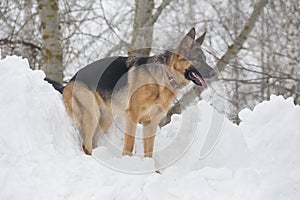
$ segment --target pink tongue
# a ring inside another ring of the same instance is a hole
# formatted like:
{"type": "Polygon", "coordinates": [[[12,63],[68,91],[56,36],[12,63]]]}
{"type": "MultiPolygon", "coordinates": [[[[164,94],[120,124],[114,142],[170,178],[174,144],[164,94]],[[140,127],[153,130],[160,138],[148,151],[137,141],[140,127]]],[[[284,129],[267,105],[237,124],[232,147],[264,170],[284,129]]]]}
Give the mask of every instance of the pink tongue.
{"type": "Polygon", "coordinates": [[[206,89],[207,87],[207,86],[204,80],[200,77],[194,73],[193,72],[194,77],[201,83],[203,89],[206,89]]]}
{"type": "Polygon", "coordinates": [[[197,78],[201,83],[203,89],[206,89],[207,87],[207,86],[204,80],[198,77],[197,78]]]}

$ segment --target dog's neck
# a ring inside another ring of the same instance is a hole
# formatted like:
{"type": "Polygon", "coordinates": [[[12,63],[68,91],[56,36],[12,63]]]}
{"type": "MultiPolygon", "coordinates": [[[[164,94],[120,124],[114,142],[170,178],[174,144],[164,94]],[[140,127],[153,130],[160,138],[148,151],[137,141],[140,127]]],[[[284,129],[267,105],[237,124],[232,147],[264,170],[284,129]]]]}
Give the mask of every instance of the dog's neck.
{"type": "Polygon", "coordinates": [[[166,75],[170,83],[170,84],[173,88],[178,90],[183,88],[184,86],[178,83],[174,78],[169,71],[170,70],[164,70],[166,71],[166,75]]]}
{"type": "MultiPolygon", "coordinates": [[[[169,82],[169,86],[171,86],[172,90],[177,90],[181,89],[185,86],[184,84],[180,84],[176,78],[175,78],[173,70],[175,70],[173,66],[172,59],[173,53],[170,51],[165,51],[164,53],[157,55],[145,58],[146,57],[134,57],[136,56],[129,57],[126,63],[129,66],[134,66],[134,65],[138,66],[146,64],[163,65],[163,67],[155,68],[157,67],[148,67],[144,68],[149,72],[150,75],[160,73],[164,74],[165,78],[166,79],[164,80],[169,82]],[[159,71],[156,70],[158,69],[159,71]]],[[[155,81],[161,82],[162,80],[157,77],[152,77],[155,81]]]]}
{"type": "Polygon", "coordinates": [[[171,69],[166,69],[165,72],[167,77],[169,81],[171,86],[175,89],[177,90],[181,89],[186,86],[179,83],[176,80],[172,74],[172,72],[171,72],[173,68],[171,60],[172,60],[173,53],[169,51],[166,51],[165,54],[165,58],[166,56],[165,64],[171,69]]]}

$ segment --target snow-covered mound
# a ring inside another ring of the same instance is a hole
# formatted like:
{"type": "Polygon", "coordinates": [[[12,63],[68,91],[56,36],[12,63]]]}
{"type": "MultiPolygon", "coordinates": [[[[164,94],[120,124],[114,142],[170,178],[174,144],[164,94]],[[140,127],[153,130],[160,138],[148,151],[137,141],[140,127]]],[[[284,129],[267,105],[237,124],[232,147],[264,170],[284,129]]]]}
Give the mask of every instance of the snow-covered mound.
{"type": "MultiPolygon", "coordinates": [[[[17,57],[8,57],[0,62],[0,199],[119,199],[139,199],[143,200],[170,199],[213,199],[230,200],[239,199],[243,200],[252,199],[272,200],[281,199],[300,200],[300,194],[300,122],[300,107],[294,105],[292,99],[285,99],[280,96],[272,96],[270,100],[257,105],[253,111],[246,109],[239,113],[242,122],[239,127],[231,123],[206,103],[202,101],[186,110],[181,116],[177,115],[173,117],[171,124],[158,131],[158,135],[155,144],[156,151],[153,159],[148,158],[144,159],[139,156],[129,157],[122,157],[120,153],[122,137],[118,124],[113,126],[101,139],[99,148],[94,151],[94,157],[86,156],[80,149],[80,140],[78,132],[67,115],[61,99],[61,95],[43,80],[44,72],[30,70],[27,61],[17,57]],[[161,174],[150,171],[157,167],[161,169],[161,174]],[[151,172],[138,174],[126,173],[123,171],[134,172],[151,172]]],[[[141,141],[137,139],[136,155],[142,152],[141,141]]]]}

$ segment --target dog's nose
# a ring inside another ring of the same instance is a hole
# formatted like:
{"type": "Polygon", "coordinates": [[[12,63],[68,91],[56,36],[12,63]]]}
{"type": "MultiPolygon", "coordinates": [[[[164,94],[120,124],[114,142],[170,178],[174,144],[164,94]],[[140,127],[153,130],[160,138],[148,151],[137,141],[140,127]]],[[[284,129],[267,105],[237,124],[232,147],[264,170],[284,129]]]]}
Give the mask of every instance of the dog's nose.
{"type": "Polygon", "coordinates": [[[210,77],[213,77],[217,75],[217,72],[214,70],[213,70],[209,73],[210,77]]]}

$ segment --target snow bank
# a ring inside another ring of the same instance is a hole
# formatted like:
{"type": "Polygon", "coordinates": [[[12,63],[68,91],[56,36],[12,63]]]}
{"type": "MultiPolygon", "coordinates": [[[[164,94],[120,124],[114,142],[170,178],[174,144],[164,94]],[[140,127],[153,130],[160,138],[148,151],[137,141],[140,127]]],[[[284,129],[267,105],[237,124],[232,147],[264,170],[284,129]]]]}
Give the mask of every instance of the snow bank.
{"type": "Polygon", "coordinates": [[[253,111],[246,109],[239,113],[242,122],[239,127],[231,123],[206,103],[202,101],[186,110],[181,116],[177,115],[173,117],[172,123],[158,131],[158,135],[155,144],[156,151],[153,159],[144,159],[138,154],[142,152],[141,140],[137,139],[136,157],[122,157],[120,152],[122,141],[122,131],[114,126],[101,139],[99,148],[94,151],[93,157],[84,155],[80,149],[78,133],[67,116],[62,102],[61,95],[57,92],[47,83],[43,81],[44,72],[30,70],[27,61],[17,57],[8,57],[0,62],[0,199],[127,199],[227,199],[271,199],[289,199],[296,200],[300,199],[300,156],[296,153],[300,152],[300,107],[294,105],[292,99],[284,99],[279,96],[272,96],[270,100],[257,105],[253,111]],[[162,175],[153,172],[140,173],[153,170],[153,168],[161,168],[162,175]],[[124,171],[137,172],[142,174],[124,173],[124,171]]]}

